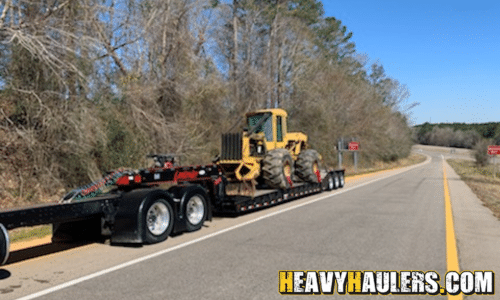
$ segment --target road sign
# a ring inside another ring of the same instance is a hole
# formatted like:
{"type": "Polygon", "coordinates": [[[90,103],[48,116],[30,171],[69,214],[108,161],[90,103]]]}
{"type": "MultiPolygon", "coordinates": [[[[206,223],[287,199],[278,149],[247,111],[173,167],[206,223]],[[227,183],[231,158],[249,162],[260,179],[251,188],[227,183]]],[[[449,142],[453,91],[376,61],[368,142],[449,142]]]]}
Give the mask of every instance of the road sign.
{"type": "Polygon", "coordinates": [[[491,145],[489,146],[488,147],[488,154],[491,155],[499,155],[500,153],[500,145],[491,145]]]}
{"type": "Polygon", "coordinates": [[[348,150],[351,151],[358,151],[359,149],[359,142],[352,141],[354,142],[350,142],[348,145],[348,150]]]}
{"type": "MultiPolygon", "coordinates": [[[[492,145],[488,146],[488,154],[491,155],[500,155],[500,145],[492,145]]],[[[497,157],[495,157],[494,159],[495,165],[494,163],[493,177],[496,178],[497,166],[497,157]]]]}

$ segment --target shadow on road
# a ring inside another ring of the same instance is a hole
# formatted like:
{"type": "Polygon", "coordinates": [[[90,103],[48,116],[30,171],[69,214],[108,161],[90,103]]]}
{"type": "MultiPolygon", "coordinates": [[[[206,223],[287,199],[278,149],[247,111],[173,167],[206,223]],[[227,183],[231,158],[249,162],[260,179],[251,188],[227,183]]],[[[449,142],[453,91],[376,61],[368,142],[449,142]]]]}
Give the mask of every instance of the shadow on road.
{"type": "Polygon", "coordinates": [[[0,280],[6,279],[10,277],[11,275],[12,274],[8,271],[4,269],[0,269],[0,280]]]}
{"type": "MultiPolygon", "coordinates": [[[[15,251],[11,252],[7,261],[6,265],[12,264],[46,255],[60,252],[90,244],[92,242],[74,242],[70,243],[53,243],[34,247],[15,251]]],[[[0,280],[3,274],[0,268],[0,280]]]]}

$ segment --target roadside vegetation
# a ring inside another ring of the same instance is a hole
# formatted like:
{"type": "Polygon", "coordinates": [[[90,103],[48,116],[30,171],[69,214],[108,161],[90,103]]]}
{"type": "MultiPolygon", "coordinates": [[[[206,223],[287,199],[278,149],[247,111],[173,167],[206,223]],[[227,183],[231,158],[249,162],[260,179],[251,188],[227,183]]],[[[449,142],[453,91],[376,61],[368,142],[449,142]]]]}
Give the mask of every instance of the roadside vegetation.
{"type": "Polygon", "coordinates": [[[351,175],[355,175],[371,173],[386,170],[405,167],[413,165],[418,164],[426,160],[426,156],[416,153],[411,153],[408,157],[400,159],[396,161],[384,161],[380,160],[369,164],[365,164],[361,161],[357,169],[356,170],[351,162],[352,158],[348,158],[348,163],[346,167],[346,173],[348,178],[350,174],[351,175]]]}
{"type": "Polygon", "coordinates": [[[490,209],[496,217],[500,219],[500,167],[493,164],[482,165],[470,160],[448,159],[447,161],[453,168],[460,177],[471,189],[484,204],[484,205],[490,209]],[[495,171],[496,173],[496,178],[493,177],[495,171]]]}
{"type": "Polygon", "coordinates": [[[281,107],[289,112],[289,131],[303,131],[308,135],[312,147],[321,152],[328,165],[337,165],[335,144],[340,137],[357,138],[363,151],[363,169],[377,168],[382,162],[393,163],[409,155],[412,143],[407,114],[413,105],[407,103],[408,89],[386,74],[381,64],[356,51],[351,32],[337,18],[325,16],[321,2],[316,0],[289,0],[271,1],[243,0],[221,1],[213,0],[81,1],[49,2],[42,0],[0,1],[0,192],[0,209],[58,200],[68,190],[99,178],[103,172],[120,167],[143,167],[145,155],[152,153],[175,153],[181,155],[182,163],[208,164],[219,152],[221,133],[242,130],[242,114],[255,109],[281,107]]]}
{"type": "Polygon", "coordinates": [[[500,144],[500,122],[478,123],[473,124],[457,123],[447,123],[431,124],[426,122],[426,123],[419,125],[413,126],[414,140],[417,144],[451,147],[472,149],[480,142],[484,142],[488,141],[491,144],[500,144]]]}
{"type": "Polygon", "coordinates": [[[45,237],[52,234],[52,225],[40,225],[42,226],[28,227],[24,227],[15,229],[9,231],[9,238],[11,243],[15,243],[45,237]]]}

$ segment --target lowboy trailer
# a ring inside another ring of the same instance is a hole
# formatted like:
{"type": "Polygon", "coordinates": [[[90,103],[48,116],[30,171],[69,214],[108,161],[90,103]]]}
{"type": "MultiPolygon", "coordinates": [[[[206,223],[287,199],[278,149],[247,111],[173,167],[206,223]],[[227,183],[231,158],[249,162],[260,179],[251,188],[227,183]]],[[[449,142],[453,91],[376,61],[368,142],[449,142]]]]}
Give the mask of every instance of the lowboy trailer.
{"type": "Polygon", "coordinates": [[[6,264],[9,254],[9,239],[8,230],[20,227],[47,224],[53,224],[52,242],[74,240],[90,240],[100,236],[109,235],[112,244],[134,243],[139,244],[152,244],[166,240],[170,234],[199,230],[206,220],[211,220],[214,213],[236,215],[268,207],[324,191],[329,191],[344,186],[344,169],[319,171],[317,183],[301,182],[284,189],[257,190],[248,195],[227,192],[228,181],[217,164],[190,166],[174,166],[167,156],[155,155],[156,167],[134,171],[121,171],[110,174],[103,179],[81,189],[72,191],[61,202],[4,211],[0,211],[0,264],[6,264]],[[96,191],[111,182],[115,188],[109,192],[101,195],[96,195],[96,191]],[[159,187],[165,184],[174,185],[168,188],[159,187]]]}

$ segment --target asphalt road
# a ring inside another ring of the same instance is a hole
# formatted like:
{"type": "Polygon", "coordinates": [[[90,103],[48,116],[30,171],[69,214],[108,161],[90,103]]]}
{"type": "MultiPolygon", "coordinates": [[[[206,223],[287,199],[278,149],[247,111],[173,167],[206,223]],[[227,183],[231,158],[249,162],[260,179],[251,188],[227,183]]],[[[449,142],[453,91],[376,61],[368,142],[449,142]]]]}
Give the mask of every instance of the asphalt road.
{"type": "MultiPolygon", "coordinates": [[[[349,181],[344,189],[317,195],[236,218],[217,218],[199,231],[170,238],[164,243],[139,248],[117,247],[101,244],[91,244],[10,264],[0,268],[0,299],[16,299],[21,297],[45,299],[281,299],[278,289],[278,271],[283,270],[432,270],[443,276],[447,272],[446,256],[442,153],[423,151],[431,157],[430,161],[417,167],[386,172],[349,181]]],[[[481,254],[477,244],[466,243],[471,232],[457,233],[460,263],[476,270],[477,261],[499,260],[495,248],[499,240],[495,236],[496,225],[493,220],[491,224],[489,252],[481,254]]],[[[469,224],[459,221],[456,227],[466,231],[476,215],[464,217],[469,224]]],[[[453,201],[455,190],[463,189],[463,182],[456,179],[450,187],[453,201]]],[[[405,299],[405,296],[379,296],[383,299],[405,299]]],[[[468,210],[469,200],[465,199],[461,205],[461,210],[468,210]]],[[[362,299],[373,299],[373,296],[353,296],[362,299]]],[[[333,295],[329,298],[345,298],[350,296],[333,295]]],[[[436,297],[407,296],[412,299],[436,297]]]]}

